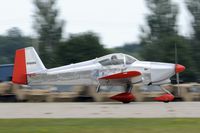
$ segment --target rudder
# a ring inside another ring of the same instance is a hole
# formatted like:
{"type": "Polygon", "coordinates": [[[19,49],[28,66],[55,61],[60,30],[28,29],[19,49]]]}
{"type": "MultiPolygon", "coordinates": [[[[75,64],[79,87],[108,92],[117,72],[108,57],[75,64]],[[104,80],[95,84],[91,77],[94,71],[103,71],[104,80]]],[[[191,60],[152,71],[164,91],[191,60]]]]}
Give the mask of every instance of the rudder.
{"type": "Polygon", "coordinates": [[[18,49],[20,50],[16,50],[14,64],[14,68],[13,72],[12,81],[13,83],[22,84],[27,84],[27,78],[26,74],[27,74],[26,70],[26,66],[25,53],[25,49],[18,49]]]}

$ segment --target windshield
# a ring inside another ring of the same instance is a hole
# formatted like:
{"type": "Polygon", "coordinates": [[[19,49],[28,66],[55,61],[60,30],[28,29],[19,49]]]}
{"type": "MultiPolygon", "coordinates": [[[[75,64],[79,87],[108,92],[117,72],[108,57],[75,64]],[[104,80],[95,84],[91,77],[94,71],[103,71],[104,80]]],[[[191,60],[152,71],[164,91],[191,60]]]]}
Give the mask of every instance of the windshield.
{"type": "Polygon", "coordinates": [[[125,55],[126,64],[128,65],[133,63],[137,60],[133,58],[133,57],[125,55]]]}

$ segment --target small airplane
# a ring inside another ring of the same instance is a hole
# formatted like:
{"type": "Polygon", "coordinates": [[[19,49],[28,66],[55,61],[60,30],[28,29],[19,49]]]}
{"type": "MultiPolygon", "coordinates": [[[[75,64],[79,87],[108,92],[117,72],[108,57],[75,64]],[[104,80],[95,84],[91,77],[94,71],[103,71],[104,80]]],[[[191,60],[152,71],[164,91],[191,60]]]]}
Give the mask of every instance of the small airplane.
{"type": "MultiPolygon", "coordinates": [[[[163,84],[170,83],[170,77],[185,70],[185,67],[179,64],[175,64],[167,63],[156,62],[140,61],[133,57],[122,53],[111,54],[101,57],[87,61],[54,68],[50,69],[46,69],[38,55],[33,47],[29,47],[17,50],[16,51],[14,65],[13,75],[12,82],[17,84],[38,85],[96,85],[97,87],[96,91],[99,92],[102,86],[124,86],[124,92],[113,96],[110,98],[124,103],[128,103],[135,99],[134,95],[131,93],[134,84],[138,83],[142,83],[145,85],[159,85],[163,84]]],[[[170,92],[163,88],[166,94],[155,98],[155,100],[166,102],[173,101],[174,97],[170,92]]]]}

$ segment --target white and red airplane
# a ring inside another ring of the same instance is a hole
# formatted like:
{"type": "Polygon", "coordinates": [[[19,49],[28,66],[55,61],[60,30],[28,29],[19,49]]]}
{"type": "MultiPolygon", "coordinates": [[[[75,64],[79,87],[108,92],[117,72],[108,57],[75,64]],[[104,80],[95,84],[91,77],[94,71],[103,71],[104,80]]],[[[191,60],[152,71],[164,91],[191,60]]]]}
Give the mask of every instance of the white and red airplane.
{"type": "MultiPolygon", "coordinates": [[[[122,102],[127,103],[133,100],[134,96],[131,92],[133,85],[140,82],[146,85],[156,84],[159,85],[171,82],[170,81],[170,77],[177,73],[184,71],[185,67],[179,64],[164,63],[156,62],[140,61],[133,57],[122,53],[111,54],[91,60],[59,67],[50,69],[46,69],[35,50],[33,47],[29,47],[17,50],[15,57],[14,68],[12,81],[17,84],[38,85],[97,85],[97,92],[99,92],[102,86],[124,86],[124,92],[111,97],[111,98],[122,102]]],[[[171,101],[175,98],[171,93],[164,89],[164,91],[167,93],[155,99],[157,100],[167,102],[171,101]]]]}

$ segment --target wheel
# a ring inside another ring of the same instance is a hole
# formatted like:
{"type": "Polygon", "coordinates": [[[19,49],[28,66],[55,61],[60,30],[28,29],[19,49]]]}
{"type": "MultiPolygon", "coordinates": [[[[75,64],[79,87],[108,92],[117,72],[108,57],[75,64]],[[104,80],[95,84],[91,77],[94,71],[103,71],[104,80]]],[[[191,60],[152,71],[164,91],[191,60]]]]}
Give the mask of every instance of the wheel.
{"type": "Polygon", "coordinates": [[[164,101],[164,103],[169,103],[169,101],[164,101]]]}
{"type": "Polygon", "coordinates": [[[127,104],[131,102],[129,101],[127,102],[122,102],[123,104],[127,104]]]}

